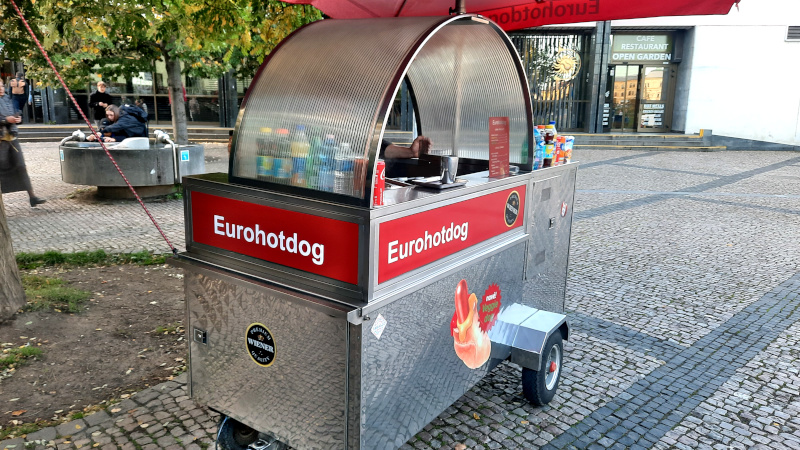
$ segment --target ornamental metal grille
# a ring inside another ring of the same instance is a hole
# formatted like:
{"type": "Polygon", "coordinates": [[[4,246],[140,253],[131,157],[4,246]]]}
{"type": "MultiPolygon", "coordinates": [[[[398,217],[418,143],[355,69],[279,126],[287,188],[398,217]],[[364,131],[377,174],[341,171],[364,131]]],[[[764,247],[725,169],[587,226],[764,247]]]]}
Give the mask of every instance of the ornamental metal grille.
{"type": "Polygon", "coordinates": [[[535,34],[514,34],[510,36],[519,53],[528,78],[532,103],[534,124],[545,124],[554,120],[559,131],[581,131],[585,129],[586,112],[589,101],[589,60],[590,34],[553,34],[547,33],[535,34]]]}

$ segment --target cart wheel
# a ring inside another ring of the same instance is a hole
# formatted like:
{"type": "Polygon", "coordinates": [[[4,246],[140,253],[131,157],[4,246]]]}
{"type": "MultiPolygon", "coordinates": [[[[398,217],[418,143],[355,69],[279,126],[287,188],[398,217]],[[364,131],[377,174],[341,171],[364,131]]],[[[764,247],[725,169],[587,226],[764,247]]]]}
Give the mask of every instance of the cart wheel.
{"type": "Polygon", "coordinates": [[[522,368],[522,382],[524,395],[529,402],[537,406],[543,406],[550,402],[553,398],[558,387],[563,355],[563,340],[560,332],[555,331],[548,339],[544,347],[542,362],[542,367],[537,371],[526,368],[522,368]]]}
{"type": "Polygon", "coordinates": [[[217,443],[220,449],[227,450],[246,450],[248,446],[258,439],[258,432],[255,430],[227,416],[222,416],[220,420],[217,437],[217,443]]]}

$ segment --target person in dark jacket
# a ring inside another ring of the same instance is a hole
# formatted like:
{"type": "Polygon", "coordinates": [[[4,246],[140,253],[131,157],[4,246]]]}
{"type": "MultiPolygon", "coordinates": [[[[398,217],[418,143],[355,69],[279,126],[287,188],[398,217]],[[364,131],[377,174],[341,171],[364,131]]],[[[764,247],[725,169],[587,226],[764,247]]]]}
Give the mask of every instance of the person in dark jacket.
{"type": "Polygon", "coordinates": [[[23,72],[17,72],[16,76],[17,77],[9,81],[12,102],[16,111],[22,111],[28,101],[29,95],[29,87],[27,81],[25,80],[23,72]]]}
{"type": "Polygon", "coordinates": [[[102,81],[97,83],[97,90],[90,95],[89,100],[89,107],[93,109],[94,113],[95,126],[98,127],[101,120],[105,118],[105,110],[107,106],[113,103],[111,95],[106,92],[106,83],[102,81]]]}
{"type": "Polygon", "coordinates": [[[34,207],[47,201],[38,197],[34,193],[24,160],[21,147],[17,138],[18,129],[17,124],[21,123],[22,119],[16,115],[16,110],[9,96],[5,95],[5,87],[1,78],[0,81],[0,192],[7,193],[22,191],[27,191],[31,207],[34,207]]]}
{"type": "MultiPolygon", "coordinates": [[[[146,125],[147,119],[147,114],[140,108],[136,106],[127,104],[119,107],[119,117],[115,122],[101,129],[100,132],[103,134],[111,133],[111,137],[104,138],[104,142],[114,142],[123,140],[130,137],[147,137],[147,129],[146,125]]],[[[96,140],[95,135],[88,135],[87,140],[92,141],[96,140]]]]}
{"type": "MultiPolygon", "coordinates": [[[[100,121],[99,128],[101,130],[112,125],[117,122],[120,116],[120,110],[118,106],[111,104],[106,109],[106,117],[100,121]]],[[[121,136],[115,136],[110,133],[104,133],[103,136],[106,137],[117,138],[121,136]]]]}

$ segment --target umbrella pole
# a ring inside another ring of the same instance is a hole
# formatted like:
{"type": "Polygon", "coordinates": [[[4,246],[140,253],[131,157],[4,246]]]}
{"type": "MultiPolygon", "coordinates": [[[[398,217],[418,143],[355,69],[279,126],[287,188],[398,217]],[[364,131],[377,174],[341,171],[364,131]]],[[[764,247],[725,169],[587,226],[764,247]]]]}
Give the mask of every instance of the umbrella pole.
{"type": "Polygon", "coordinates": [[[450,8],[449,11],[450,15],[458,14],[458,15],[467,13],[466,12],[465,4],[465,0],[456,0],[456,3],[455,8],[450,8]]]}

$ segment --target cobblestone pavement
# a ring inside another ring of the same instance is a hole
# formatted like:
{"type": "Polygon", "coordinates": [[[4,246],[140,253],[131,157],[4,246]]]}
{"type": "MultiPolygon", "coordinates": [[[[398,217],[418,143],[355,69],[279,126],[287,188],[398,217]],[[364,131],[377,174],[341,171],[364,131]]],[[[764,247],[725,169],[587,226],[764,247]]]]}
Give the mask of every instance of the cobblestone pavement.
{"type": "MultiPolygon", "coordinates": [[[[533,408],[522,398],[519,367],[504,363],[416,435],[402,448],[513,448],[800,449],[800,197],[800,154],[784,152],[675,153],[622,151],[581,151],[570,262],[567,305],[574,331],[566,345],[562,381],[556,398],[547,407],[533,408]]],[[[160,250],[167,249],[136,205],[115,203],[90,205],[65,198],[77,188],[61,183],[54,145],[25,145],[34,186],[49,203],[32,210],[23,194],[4,195],[16,251],[108,249],[113,251],[160,250]]],[[[213,445],[217,416],[193,404],[184,391],[185,377],[146,390],[105,411],[27,436],[27,440],[0,443],[0,449],[27,443],[36,448],[205,448],[213,445]]],[[[182,204],[173,201],[149,205],[175,244],[183,248],[182,204]]],[[[208,149],[211,170],[225,170],[224,147],[208,149]]]]}

